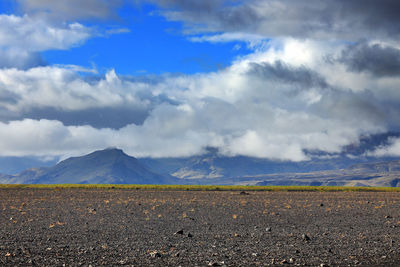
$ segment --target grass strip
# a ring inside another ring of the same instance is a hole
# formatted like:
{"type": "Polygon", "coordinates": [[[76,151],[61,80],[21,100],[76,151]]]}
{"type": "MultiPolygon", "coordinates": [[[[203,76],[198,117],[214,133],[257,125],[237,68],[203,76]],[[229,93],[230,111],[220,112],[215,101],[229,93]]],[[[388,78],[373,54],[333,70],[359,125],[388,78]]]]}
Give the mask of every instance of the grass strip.
{"type": "Polygon", "coordinates": [[[121,184],[0,184],[0,189],[11,188],[21,188],[54,189],[71,189],[75,188],[80,189],[124,189],[147,190],[177,190],[200,191],[288,191],[293,191],[328,192],[337,191],[360,192],[400,192],[400,187],[362,187],[340,186],[249,186],[227,185],[143,185],[121,184]]]}

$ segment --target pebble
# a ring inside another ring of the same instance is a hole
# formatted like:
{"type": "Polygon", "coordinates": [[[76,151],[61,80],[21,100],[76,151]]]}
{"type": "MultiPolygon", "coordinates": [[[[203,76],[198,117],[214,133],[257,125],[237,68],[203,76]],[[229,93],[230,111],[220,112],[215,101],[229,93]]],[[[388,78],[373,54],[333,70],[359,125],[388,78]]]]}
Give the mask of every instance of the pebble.
{"type": "Polygon", "coordinates": [[[182,230],[180,230],[174,233],[176,236],[177,234],[182,235],[184,234],[184,231],[182,230]]]}
{"type": "Polygon", "coordinates": [[[152,251],[151,253],[150,251],[150,256],[153,258],[160,257],[163,255],[157,251],[152,251]]]}
{"type": "Polygon", "coordinates": [[[221,266],[225,264],[225,262],[223,261],[220,262],[216,261],[210,261],[208,264],[208,266],[221,266]]]}
{"type": "Polygon", "coordinates": [[[302,235],[302,239],[306,241],[310,241],[311,239],[308,235],[304,234],[302,235]]]}
{"type": "Polygon", "coordinates": [[[266,230],[266,232],[271,232],[272,231],[271,227],[267,227],[266,230]]]}

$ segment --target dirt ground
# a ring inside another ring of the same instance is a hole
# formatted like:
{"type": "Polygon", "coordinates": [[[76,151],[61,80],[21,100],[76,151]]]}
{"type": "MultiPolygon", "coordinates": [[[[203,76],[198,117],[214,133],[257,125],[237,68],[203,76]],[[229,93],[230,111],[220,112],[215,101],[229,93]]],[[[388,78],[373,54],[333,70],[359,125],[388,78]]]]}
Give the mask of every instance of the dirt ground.
{"type": "Polygon", "coordinates": [[[16,265],[75,266],[123,265],[132,266],[267,266],[271,265],[342,266],[398,266],[400,259],[400,193],[376,192],[288,192],[170,191],[75,189],[0,189],[0,266],[12,266],[16,265]]]}

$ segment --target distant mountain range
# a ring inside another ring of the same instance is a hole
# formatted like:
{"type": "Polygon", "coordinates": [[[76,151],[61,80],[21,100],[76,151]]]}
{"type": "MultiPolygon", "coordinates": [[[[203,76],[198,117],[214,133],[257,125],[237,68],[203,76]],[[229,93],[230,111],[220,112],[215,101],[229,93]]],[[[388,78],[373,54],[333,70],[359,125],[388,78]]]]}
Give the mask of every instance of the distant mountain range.
{"type": "Polygon", "coordinates": [[[169,158],[153,159],[147,158],[137,159],[126,154],[120,149],[113,148],[93,152],[85,156],[68,158],[51,167],[31,168],[14,175],[0,174],[0,183],[58,184],[68,183],[81,184],[212,184],[268,185],[334,185],[357,186],[400,186],[400,160],[389,159],[382,162],[371,162],[370,158],[361,157],[351,158],[347,157],[317,158],[313,160],[302,162],[276,162],[269,160],[241,156],[231,157],[221,156],[215,148],[209,148],[206,154],[184,158],[169,158]]]}

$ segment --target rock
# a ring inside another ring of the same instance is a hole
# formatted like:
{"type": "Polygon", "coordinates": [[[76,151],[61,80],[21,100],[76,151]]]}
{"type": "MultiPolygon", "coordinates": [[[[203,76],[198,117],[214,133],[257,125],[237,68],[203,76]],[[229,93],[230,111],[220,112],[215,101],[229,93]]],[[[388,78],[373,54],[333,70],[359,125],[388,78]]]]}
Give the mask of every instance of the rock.
{"type": "Polygon", "coordinates": [[[241,190],[240,195],[249,195],[249,193],[244,191],[242,191],[241,190]]]}
{"type": "Polygon", "coordinates": [[[385,218],[387,219],[391,219],[393,217],[389,215],[386,215],[385,218]]]}
{"type": "Polygon", "coordinates": [[[266,232],[271,232],[272,231],[271,227],[267,227],[266,230],[266,232]]]}
{"type": "Polygon", "coordinates": [[[151,253],[150,251],[150,256],[153,258],[161,257],[162,255],[160,252],[156,251],[152,251],[151,253]]]}
{"type": "Polygon", "coordinates": [[[281,261],[280,264],[289,264],[289,262],[288,261],[284,259],[284,260],[281,261]]]}
{"type": "Polygon", "coordinates": [[[307,234],[303,234],[302,237],[302,239],[306,241],[310,241],[311,239],[307,234]]]}
{"type": "Polygon", "coordinates": [[[184,233],[184,231],[182,229],[174,233],[176,235],[183,235],[184,233]]]}
{"type": "Polygon", "coordinates": [[[210,261],[208,264],[208,266],[221,266],[225,264],[224,261],[219,262],[217,261],[210,261]]]}
{"type": "Polygon", "coordinates": [[[187,235],[187,237],[191,238],[192,237],[194,236],[189,232],[187,235]]]}
{"type": "Polygon", "coordinates": [[[289,263],[294,263],[295,259],[294,258],[290,258],[289,261],[289,263]]]}

